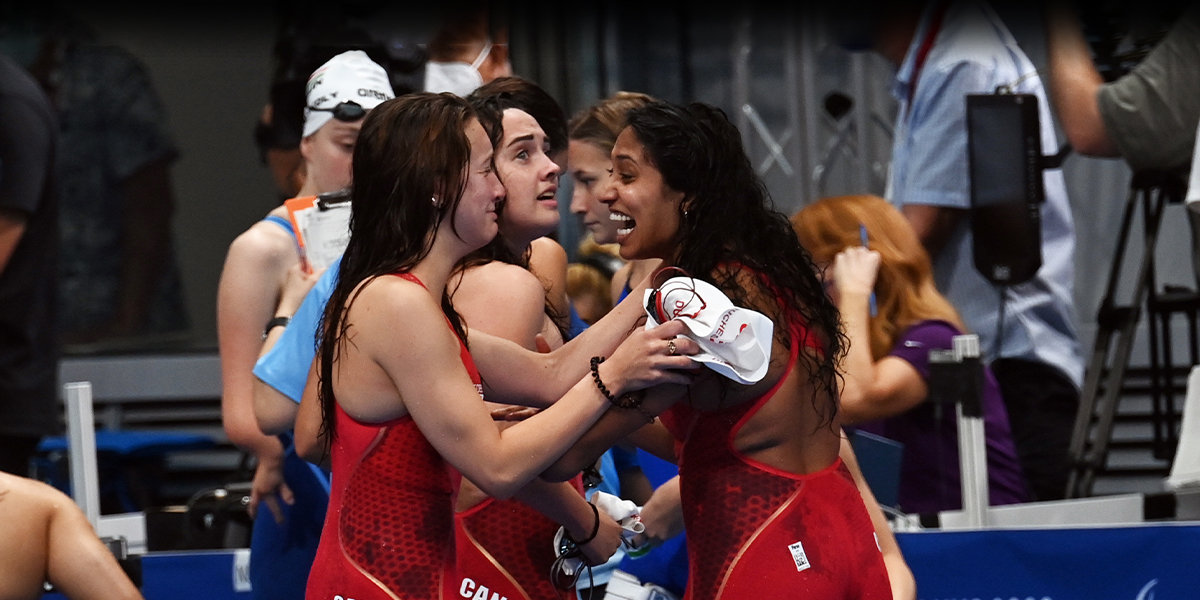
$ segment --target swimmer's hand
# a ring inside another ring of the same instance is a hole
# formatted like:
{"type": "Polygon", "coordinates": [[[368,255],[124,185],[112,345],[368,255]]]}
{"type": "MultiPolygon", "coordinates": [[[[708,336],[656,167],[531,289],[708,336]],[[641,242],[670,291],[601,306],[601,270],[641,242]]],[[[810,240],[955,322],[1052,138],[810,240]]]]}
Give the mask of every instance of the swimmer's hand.
{"type": "Polygon", "coordinates": [[[289,267],[276,311],[277,314],[293,315],[302,303],[307,294],[324,273],[325,268],[311,273],[308,272],[298,263],[289,267]]]}
{"type": "MultiPolygon", "coordinates": [[[[607,562],[621,546],[623,528],[603,510],[599,510],[599,528],[595,537],[589,542],[580,547],[581,557],[587,565],[595,566],[607,562]]],[[[573,539],[585,539],[591,532],[589,531],[570,532],[573,539]]]]}
{"type": "Polygon", "coordinates": [[[681,321],[669,321],[650,329],[639,329],[631,333],[608,359],[599,365],[600,376],[607,389],[615,396],[665,383],[689,385],[695,377],[701,366],[687,357],[700,351],[699,344],[683,335],[688,330],[681,321]]]}
{"type": "Polygon", "coordinates": [[[293,493],[284,481],[282,456],[276,457],[259,456],[254,478],[251,485],[251,493],[247,509],[251,518],[255,518],[260,503],[265,504],[270,511],[276,523],[283,524],[284,516],[280,501],[290,505],[295,502],[293,493]]]}
{"type": "Polygon", "coordinates": [[[511,405],[491,410],[491,416],[494,421],[522,421],[540,412],[538,408],[515,405],[511,405]]]}
{"type": "Polygon", "coordinates": [[[641,541],[655,547],[683,532],[683,520],[679,482],[679,477],[675,476],[656,489],[641,510],[641,520],[645,528],[641,541]]]}

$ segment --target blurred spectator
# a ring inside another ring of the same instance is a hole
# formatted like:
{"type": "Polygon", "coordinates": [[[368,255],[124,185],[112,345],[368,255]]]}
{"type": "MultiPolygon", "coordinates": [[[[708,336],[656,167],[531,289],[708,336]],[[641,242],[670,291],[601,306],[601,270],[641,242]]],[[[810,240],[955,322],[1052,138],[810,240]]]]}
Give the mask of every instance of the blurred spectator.
{"type": "Polygon", "coordinates": [[[1083,377],[1083,366],[1077,333],[1073,293],[1075,236],[1071,209],[1062,172],[1056,169],[1044,171],[1045,202],[1041,206],[1041,249],[1043,264],[1032,280],[1000,288],[991,284],[974,266],[965,95],[992,93],[1001,86],[1011,86],[1014,92],[1036,95],[1039,101],[1043,154],[1057,151],[1054,122],[1038,72],[994,10],[983,0],[961,0],[953,2],[876,3],[877,10],[864,10],[863,3],[842,4],[843,17],[852,23],[867,22],[871,47],[897,67],[892,92],[899,101],[887,197],[910,221],[932,260],[938,290],[950,300],[968,330],[976,334],[1001,388],[1022,466],[1038,501],[1064,497],[1069,466],[1068,453],[1083,377]]]}
{"type": "Polygon", "coordinates": [[[424,89],[431,92],[449,92],[465,97],[477,88],[498,78],[510,76],[514,73],[509,59],[507,24],[500,13],[494,10],[489,12],[486,2],[455,2],[439,11],[441,20],[438,31],[428,43],[428,61],[425,66],[424,89]]]}
{"type": "Polygon", "coordinates": [[[56,202],[53,187],[53,171],[57,125],[52,108],[34,79],[12,59],[0,52],[0,329],[4,332],[0,339],[0,470],[27,477],[30,459],[43,435],[58,433],[60,412],[57,402],[57,359],[54,261],[57,250],[56,202]]]}
{"type": "Polygon", "coordinates": [[[263,164],[271,170],[282,201],[296,196],[304,181],[304,164],[298,151],[304,119],[305,85],[312,72],[334,56],[349,50],[361,50],[388,72],[390,84],[398,96],[418,90],[423,86],[426,51],[420,43],[425,35],[421,31],[433,21],[380,2],[275,2],[276,34],[272,54],[272,71],[267,102],[254,129],[254,137],[263,164]]]}
{"type": "MultiPolygon", "coordinates": [[[[898,495],[899,508],[908,513],[931,513],[962,508],[957,418],[954,408],[930,403],[930,351],[951,349],[953,337],[967,332],[957,312],[934,285],[931,261],[906,219],[883,198],[872,196],[841,196],[821,199],[796,213],[791,220],[801,241],[818,265],[824,265],[823,280],[838,307],[849,345],[842,363],[844,376],[840,394],[843,423],[904,444],[898,495]],[[869,249],[860,245],[864,230],[869,238],[869,249]]],[[[990,369],[985,366],[981,398],[986,440],[989,504],[995,506],[1029,501],[1029,493],[1012,438],[1008,415],[997,383],[990,369]]]]}
{"type": "Polygon", "coordinates": [[[1076,151],[1085,155],[1124,158],[1133,169],[1188,170],[1196,141],[1197,125],[1200,121],[1200,19],[1200,3],[1188,2],[1184,12],[1173,22],[1166,35],[1136,67],[1112,81],[1105,81],[1096,65],[1079,16],[1070,2],[1057,0],[1047,5],[1048,60],[1051,98],[1068,140],[1076,151]]]}
{"type": "Polygon", "coordinates": [[[625,263],[611,246],[601,246],[590,237],[586,237],[579,246],[576,261],[568,265],[566,288],[571,304],[583,322],[590,326],[613,308],[613,300],[611,296],[612,280],[617,270],[625,263]]]}
{"type": "Polygon", "coordinates": [[[100,43],[84,25],[49,4],[13,9],[0,35],[1,41],[38,80],[56,112],[61,130],[55,165],[61,247],[59,263],[59,321],[64,343],[85,343],[139,335],[186,331],[190,327],[173,248],[171,223],[174,207],[170,168],[179,154],[167,126],[167,114],[143,64],[125,49],[100,43]]]}
{"type": "Polygon", "coordinates": [[[1172,23],[1165,36],[1132,70],[1107,82],[1101,74],[1085,36],[1080,16],[1069,2],[1057,0],[1048,4],[1046,15],[1051,98],[1068,140],[1076,151],[1086,156],[1122,157],[1134,171],[1155,170],[1176,172],[1185,176],[1190,167],[1193,171],[1187,206],[1192,235],[1193,267],[1198,285],[1200,281],[1200,190],[1199,174],[1192,168],[1200,123],[1200,3],[1192,1],[1183,4],[1184,11],[1172,23]]]}

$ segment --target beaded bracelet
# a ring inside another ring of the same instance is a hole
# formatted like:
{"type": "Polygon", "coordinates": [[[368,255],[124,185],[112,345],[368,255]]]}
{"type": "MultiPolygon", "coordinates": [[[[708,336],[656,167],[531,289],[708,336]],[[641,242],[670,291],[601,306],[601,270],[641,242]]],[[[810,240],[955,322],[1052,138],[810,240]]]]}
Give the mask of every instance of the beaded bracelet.
{"type": "Polygon", "coordinates": [[[599,364],[605,361],[605,357],[601,356],[592,356],[590,363],[590,370],[595,383],[598,389],[606,398],[610,403],[617,404],[617,400],[607,389],[600,377],[598,370],[599,364]]]}
{"type": "Polygon", "coordinates": [[[599,356],[595,356],[591,358],[591,370],[592,376],[598,389],[610,403],[619,408],[626,409],[636,409],[646,418],[648,423],[654,423],[655,417],[645,410],[642,406],[645,396],[644,390],[640,390],[626,394],[618,398],[608,391],[601,379],[598,370],[599,365],[605,361],[605,357],[599,356]]]}

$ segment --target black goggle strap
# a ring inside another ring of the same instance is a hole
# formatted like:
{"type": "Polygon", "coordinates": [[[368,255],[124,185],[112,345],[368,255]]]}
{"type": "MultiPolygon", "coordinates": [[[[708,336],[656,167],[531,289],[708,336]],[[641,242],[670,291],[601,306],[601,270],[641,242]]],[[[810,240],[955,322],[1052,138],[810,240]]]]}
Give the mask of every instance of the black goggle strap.
{"type": "Polygon", "coordinates": [[[347,122],[355,122],[365,117],[366,109],[357,103],[352,101],[345,101],[328,108],[324,108],[308,107],[309,110],[327,112],[331,112],[334,118],[340,121],[347,122]]]}

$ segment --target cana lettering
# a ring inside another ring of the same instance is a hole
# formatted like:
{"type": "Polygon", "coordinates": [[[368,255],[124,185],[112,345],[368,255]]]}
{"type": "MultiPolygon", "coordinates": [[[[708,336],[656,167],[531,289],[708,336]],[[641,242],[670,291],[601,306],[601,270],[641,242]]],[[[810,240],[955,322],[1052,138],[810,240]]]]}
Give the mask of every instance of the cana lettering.
{"type": "Polygon", "coordinates": [[[461,583],[460,588],[460,596],[464,598],[469,598],[473,600],[508,600],[506,596],[502,596],[498,593],[491,593],[489,598],[489,588],[478,584],[470,578],[464,578],[461,583]]]}

